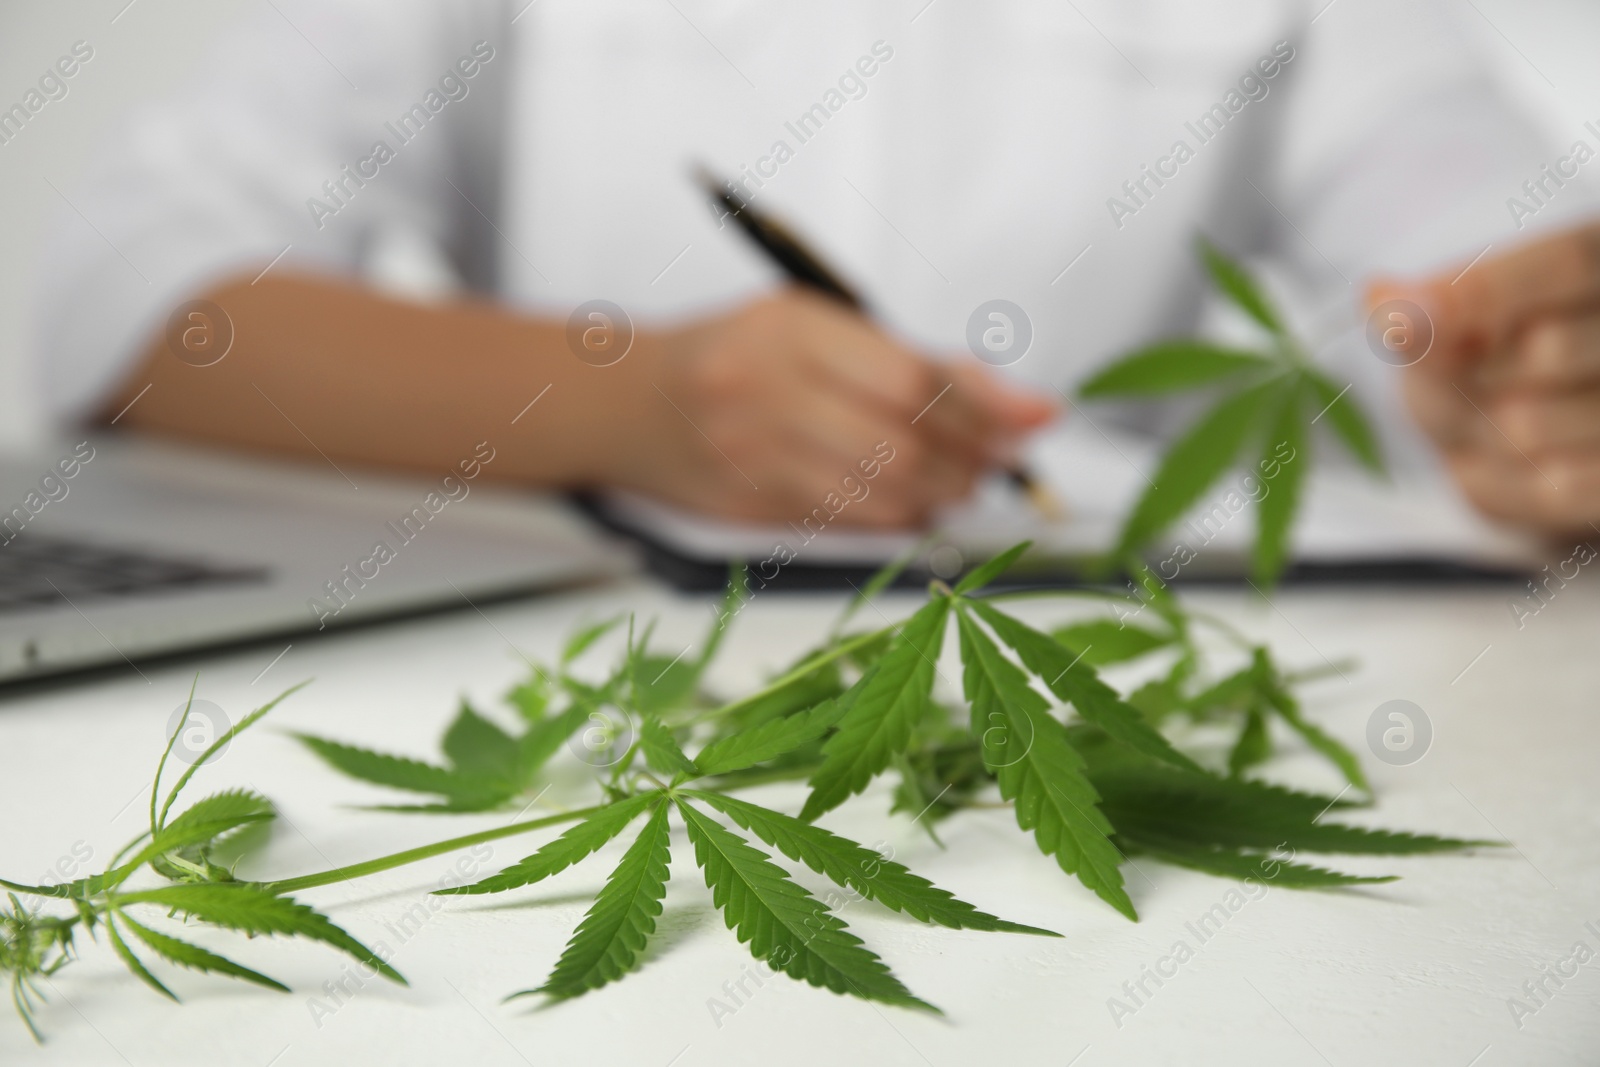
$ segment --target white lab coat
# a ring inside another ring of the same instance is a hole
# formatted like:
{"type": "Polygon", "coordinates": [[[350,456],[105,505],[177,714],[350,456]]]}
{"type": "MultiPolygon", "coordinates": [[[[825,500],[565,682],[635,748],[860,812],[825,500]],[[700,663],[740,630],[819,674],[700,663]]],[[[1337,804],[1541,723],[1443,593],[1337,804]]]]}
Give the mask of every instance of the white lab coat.
{"type": "Polygon", "coordinates": [[[611,299],[642,326],[721,309],[779,283],[774,271],[711,211],[687,175],[697,161],[738,180],[757,204],[784,217],[860,288],[883,323],[933,352],[960,351],[972,310],[992,297],[1014,301],[1032,320],[1033,347],[1008,373],[1064,389],[1109,357],[1160,335],[1194,328],[1205,287],[1191,245],[1197,232],[1271,265],[1323,361],[1378,409],[1392,448],[1405,442],[1393,371],[1363,350],[1357,327],[1362,284],[1375,273],[1440,267],[1578,216],[1595,201],[1575,184],[1552,195],[1533,219],[1513,220],[1506,202],[1562,150],[1543,141],[1489,76],[1459,6],[1396,0],[1110,0],[1074,3],[950,0],[525,0],[280,0],[220,40],[197,80],[120,128],[71,200],[93,227],[69,217],[42,274],[37,345],[52,412],[78,418],[104,402],[176,303],[219,276],[305,268],[420,278],[416,247],[437,249],[441,277],[559,320],[584,300],[611,299]]]}

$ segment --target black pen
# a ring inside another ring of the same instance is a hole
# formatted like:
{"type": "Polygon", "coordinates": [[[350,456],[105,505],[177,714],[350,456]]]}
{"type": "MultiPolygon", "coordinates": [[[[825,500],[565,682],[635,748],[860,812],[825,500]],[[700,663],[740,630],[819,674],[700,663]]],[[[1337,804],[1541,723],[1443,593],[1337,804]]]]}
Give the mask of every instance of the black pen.
{"type": "MultiPolygon", "coordinates": [[[[871,315],[863,299],[831,270],[795,235],[780,223],[757,212],[726,183],[701,167],[696,169],[696,178],[713,201],[722,205],[751,241],[797,284],[828,296],[865,316],[871,315]]],[[[1059,500],[1023,466],[1013,464],[1005,469],[1006,476],[1047,520],[1056,521],[1064,517],[1065,509],[1059,500]]]]}

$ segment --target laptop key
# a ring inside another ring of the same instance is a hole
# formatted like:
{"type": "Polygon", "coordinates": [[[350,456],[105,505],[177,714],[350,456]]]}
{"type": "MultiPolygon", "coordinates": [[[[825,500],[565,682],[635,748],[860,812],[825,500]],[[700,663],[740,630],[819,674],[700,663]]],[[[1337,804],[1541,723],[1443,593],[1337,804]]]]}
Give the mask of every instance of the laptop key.
{"type": "Polygon", "coordinates": [[[266,567],[221,565],[200,560],[98,545],[70,539],[30,534],[0,547],[0,612],[32,609],[42,604],[64,599],[76,605],[93,600],[134,595],[150,591],[180,591],[217,585],[265,581],[266,567]]]}

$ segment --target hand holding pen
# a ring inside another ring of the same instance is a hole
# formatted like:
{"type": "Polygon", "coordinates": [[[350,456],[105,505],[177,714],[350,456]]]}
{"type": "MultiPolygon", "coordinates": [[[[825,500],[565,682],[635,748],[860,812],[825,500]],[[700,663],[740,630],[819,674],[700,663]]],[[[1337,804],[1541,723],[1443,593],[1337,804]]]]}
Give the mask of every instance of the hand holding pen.
{"type": "MultiPolygon", "coordinates": [[[[927,431],[959,444],[964,452],[989,455],[992,465],[998,466],[1046,519],[1056,520],[1065,516],[1061,502],[1021,464],[1007,454],[1007,443],[996,438],[1014,437],[1019,430],[1033,429],[1043,421],[1039,412],[1055,413],[1054,405],[1038,401],[1031,411],[1017,401],[1033,398],[1006,388],[979,367],[956,363],[943,366],[951,379],[916,417],[915,422],[928,421],[927,431]],[[933,410],[948,399],[937,416],[933,410]]],[[[867,319],[871,313],[862,298],[789,229],[749,205],[727,182],[720,182],[702,167],[695,176],[704,189],[754,244],[801,289],[819,294],[867,319]]]]}

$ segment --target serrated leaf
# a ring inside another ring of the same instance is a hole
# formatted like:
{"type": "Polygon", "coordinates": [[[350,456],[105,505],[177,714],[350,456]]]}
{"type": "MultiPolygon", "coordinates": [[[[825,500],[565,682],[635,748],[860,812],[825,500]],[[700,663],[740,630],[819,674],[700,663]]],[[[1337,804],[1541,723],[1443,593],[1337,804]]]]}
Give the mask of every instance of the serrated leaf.
{"type": "Polygon", "coordinates": [[[570,637],[563,649],[560,659],[562,665],[566,666],[576,660],[596,642],[616,627],[624,620],[624,616],[618,616],[589,625],[580,629],[570,637]]]}
{"type": "Polygon", "coordinates": [[[1251,701],[1257,697],[1257,678],[1253,667],[1247,667],[1224,678],[1198,693],[1187,702],[1187,706],[1196,713],[1202,715],[1220,710],[1246,710],[1251,701]]]}
{"type": "Polygon", "coordinates": [[[1148,681],[1131,692],[1125,701],[1153,723],[1158,724],[1186,705],[1177,685],[1170,675],[1148,681]]]}
{"type": "Polygon", "coordinates": [[[897,1005],[938,1009],[914,996],[860,940],[848,932],[846,925],[772,862],[766,854],[680,798],[677,803],[715,905],[723,914],[726,925],[756,958],[802,981],[834,992],[897,1005]]]}
{"type": "Polygon", "coordinates": [[[822,828],[787,815],[725,795],[695,791],[689,794],[723,812],[745,829],[793,860],[799,861],[840,886],[921,921],[949,927],[1060,936],[1052,931],[1008,922],[974,907],[882,855],[822,828]]]}
{"type": "Polygon", "coordinates": [[[207,843],[245,826],[270,820],[276,815],[271,800],[250,790],[234,789],[209,795],[192,805],[164,827],[163,834],[179,834],[190,837],[194,827],[204,826],[209,836],[191,843],[207,843]]]}
{"type": "Polygon", "coordinates": [[[1457,850],[1486,842],[1368,829],[1319,821],[1320,814],[1336,805],[1337,799],[1301,793],[1247,779],[1229,779],[1187,772],[1151,761],[1136,765],[1126,761],[1100,767],[1091,759],[1089,776],[1101,796],[1102,809],[1120,834],[1141,840],[1163,839],[1195,846],[1265,850],[1285,847],[1313,852],[1365,854],[1408,854],[1457,850]]]}
{"type": "Polygon", "coordinates": [[[996,776],[1002,797],[1013,802],[1018,827],[1033,832],[1039,849],[1055,858],[1062,868],[1130,919],[1138,917],[1125,889],[1119,867],[1122,857],[1109,839],[1111,825],[1100,811],[1098,795],[1086,777],[1084,764],[1059,722],[1050,715],[1047,702],[1031,687],[1022,671],[1011,663],[963,610],[957,616],[962,655],[965,696],[971,705],[972,730],[981,740],[985,763],[996,776]]]}
{"type": "Polygon", "coordinates": [[[748,569],[743,563],[731,564],[722,602],[702,644],[702,649],[694,666],[694,678],[697,682],[716,655],[731,623],[751,596],[749,592],[748,569]]]}
{"type": "Polygon", "coordinates": [[[157,992],[174,1001],[180,1000],[173,992],[153,975],[139,958],[128,946],[121,936],[114,921],[108,920],[106,924],[109,939],[115,952],[134,975],[157,992]]]}
{"type": "Polygon", "coordinates": [[[581,698],[575,699],[573,704],[559,713],[530,726],[518,741],[517,772],[523,782],[528,781],[591,716],[600,712],[597,694],[585,693],[581,698]]]}
{"type": "Polygon", "coordinates": [[[406,814],[466,814],[488,812],[504,807],[508,796],[489,796],[434,803],[400,804],[376,804],[360,806],[360,810],[374,812],[384,812],[406,814]]]}
{"type": "Polygon", "coordinates": [[[668,807],[658,795],[652,815],[611,874],[575,932],[547,981],[535,991],[571,998],[615,980],[633,969],[649,937],[654,933],[670,871],[668,807]]]}
{"type": "Polygon", "coordinates": [[[839,721],[848,706],[835,699],[829,699],[808,710],[799,712],[726,737],[707,746],[695,757],[694,762],[701,776],[720,775],[743,769],[768,761],[821,738],[839,721]]]}
{"type": "Polygon", "coordinates": [[[1305,718],[1297,701],[1278,677],[1265,650],[1256,649],[1253,666],[1264,699],[1302,739],[1336,766],[1352,786],[1370,794],[1372,791],[1356,756],[1342,744],[1305,718]]]}
{"type": "Polygon", "coordinates": [[[159,904],[205,922],[253,935],[290,935],[323,942],[366,964],[396,983],[406,985],[406,979],[364,945],[317,911],[288,897],[271,894],[246,883],[177,885],[117,895],[113,902],[121,908],[136,903],[159,904]]]}
{"type": "Polygon", "coordinates": [[[219,973],[242,979],[280,992],[290,992],[290,988],[267,976],[200,947],[145,927],[124,913],[118,917],[137,938],[168,961],[186,968],[206,973],[219,973]]]}
{"type": "Polygon", "coordinates": [[[1301,490],[1311,462],[1310,445],[1299,380],[1294,380],[1285,389],[1279,411],[1265,439],[1260,468],[1263,474],[1274,464],[1278,468],[1276,477],[1260,481],[1266,491],[1258,503],[1258,531],[1251,555],[1254,581],[1269,586],[1275,583],[1289,561],[1290,533],[1300,500],[1301,490]]]}
{"type": "Polygon", "coordinates": [[[1055,629],[1049,635],[1088,665],[1096,668],[1130,661],[1172,644],[1174,636],[1123,622],[1104,619],[1073,624],[1055,629]]]}
{"type": "Polygon", "coordinates": [[[462,699],[457,715],[443,737],[441,744],[442,751],[457,771],[471,777],[488,779],[501,788],[513,788],[518,766],[518,742],[498,726],[475,711],[466,701],[462,699]]]}
{"type": "Polygon", "coordinates": [[[954,593],[961,594],[984,588],[1005,572],[1026,552],[1032,547],[1032,541],[1024,541],[1008,549],[975,568],[962,578],[954,588],[954,593]]]}
{"type": "MultiPolygon", "coordinates": [[[[168,814],[181,792],[196,773],[237,736],[251,727],[291,695],[309,683],[309,679],[288,688],[266,703],[256,708],[213,740],[209,746],[187,767],[169,791],[158,815],[156,805],[162,771],[179,732],[175,730],[157,768],[156,778],[152,786],[150,802],[151,818],[151,832],[155,833],[164,825],[168,814]]],[[[190,707],[193,699],[193,686],[190,695],[190,707]]],[[[187,718],[188,710],[187,705],[184,713],[187,718]]]]}
{"type": "Polygon", "coordinates": [[[803,657],[789,670],[780,673],[775,687],[756,696],[728,705],[721,714],[726,732],[736,733],[786,717],[841,695],[846,690],[838,660],[830,660],[805,670],[805,665],[820,653],[814,652],[803,657]]]}
{"type": "Polygon", "coordinates": [[[538,723],[544,719],[551,696],[551,686],[548,678],[541,668],[534,666],[526,680],[509,690],[505,696],[505,701],[515,708],[521,718],[530,725],[538,723]]]}
{"type": "Polygon", "coordinates": [[[295,734],[298,739],[332,767],[352,777],[375,784],[415,792],[434,794],[462,800],[498,799],[510,793],[502,783],[495,787],[454,770],[408,758],[386,754],[306,734],[295,734]]]}
{"type": "Polygon", "coordinates": [[[649,767],[664,775],[670,776],[683,775],[692,777],[699,774],[696,764],[686,756],[668,728],[654,715],[648,714],[644,716],[640,732],[640,744],[649,767]]]}
{"type": "Polygon", "coordinates": [[[1272,361],[1256,353],[1217,345],[1202,341],[1185,339],[1160,342],[1119,359],[1097,373],[1079,387],[1079,396],[1085,399],[1120,396],[1151,396],[1214,384],[1249,371],[1264,372],[1275,367],[1272,361]]]}
{"type": "Polygon", "coordinates": [[[1056,696],[1073,707],[1081,718],[1099,727],[1116,740],[1144,754],[1182,768],[1199,770],[1192,759],[1173,747],[1139,711],[1129,705],[1086,664],[1068,649],[1048,636],[983,601],[967,601],[968,605],[993,629],[997,637],[1016,652],[1026,668],[1041,679],[1056,696]]]}
{"type": "Polygon", "coordinates": [[[894,647],[846,694],[850,703],[833,736],[823,745],[824,761],[811,778],[812,791],[800,816],[809,822],[860,791],[907,745],[914,727],[928,711],[936,663],[941,651],[950,601],[941,596],[929,602],[906,622],[894,647]]]}
{"type": "Polygon", "coordinates": [[[1218,288],[1236,305],[1269,331],[1280,336],[1285,333],[1281,320],[1251,275],[1237,262],[1225,254],[1206,238],[1201,237],[1198,243],[1206,268],[1218,288]]]}
{"type": "Polygon", "coordinates": [[[76,881],[74,885],[83,887],[90,892],[97,892],[118,885],[143,865],[163,855],[185,849],[207,845],[222,836],[252,823],[261,822],[272,816],[266,814],[240,815],[235,811],[213,819],[194,818],[187,820],[176,820],[164,827],[130,858],[111,871],[76,881]]]}
{"type": "Polygon", "coordinates": [[[1205,491],[1232,466],[1248,439],[1257,431],[1262,416],[1281,386],[1275,379],[1226,396],[1169,446],[1155,475],[1124,524],[1114,556],[1123,559],[1187,513],[1205,491]]]}
{"type": "Polygon", "coordinates": [[[1242,881],[1253,879],[1259,884],[1298,889],[1325,888],[1394,882],[1398,876],[1354,876],[1311,865],[1298,864],[1275,856],[1211,848],[1198,848],[1181,843],[1156,840],[1129,841],[1141,852],[1161,861],[1211,874],[1242,881]]]}
{"type": "Polygon", "coordinates": [[[941,849],[945,846],[937,834],[936,823],[970,806],[977,793],[992,784],[992,777],[984,763],[980,748],[965,722],[939,725],[936,733],[921,744],[896,758],[893,765],[899,779],[892,794],[890,813],[906,813],[941,849]]]}
{"type": "Polygon", "coordinates": [[[496,874],[469,885],[436,890],[434,895],[472,895],[501,892],[534,883],[556,874],[591,855],[615,837],[650,804],[657,793],[644,793],[603,807],[533,853],[496,874]]]}
{"type": "Polygon", "coordinates": [[[845,655],[849,662],[864,673],[877,663],[892,645],[897,635],[893,631],[886,630],[879,632],[876,638],[854,647],[845,655]]]}
{"type": "Polygon", "coordinates": [[[635,675],[632,691],[635,706],[642,711],[662,712],[686,705],[694,695],[702,669],[698,662],[680,658],[676,660],[663,656],[647,655],[639,657],[633,668],[635,675]]]}
{"type": "Polygon", "coordinates": [[[1370,423],[1348,388],[1341,389],[1319,372],[1309,370],[1307,378],[1316,400],[1321,418],[1326,418],[1351,454],[1374,474],[1385,474],[1385,465],[1378,439],[1370,423]]]}
{"type": "Polygon", "coordinates": [[[1235,744],[1231,750],[1228,759],[1228,768],[1230,775],[1237,777],[1250,768],[1266,761],[1271,754],[1271,743],[1264,716],[1259,710],[1251,708],[1247,713],[1245,723],[1235,744]]]}

